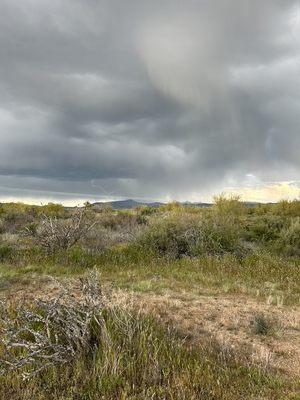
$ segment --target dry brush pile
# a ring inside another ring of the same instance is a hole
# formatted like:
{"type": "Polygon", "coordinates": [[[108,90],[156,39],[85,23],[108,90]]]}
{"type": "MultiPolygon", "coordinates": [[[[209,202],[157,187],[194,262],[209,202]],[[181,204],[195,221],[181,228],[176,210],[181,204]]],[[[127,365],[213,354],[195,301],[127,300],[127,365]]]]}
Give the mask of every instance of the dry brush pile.
{"type": "Polygon", "coordinates": [[[103,298],[100,286],[98,273],[94,271],[86,277],[80,279],[76,294],[65,286],[56,281],[58,290],[55,296],[47,300],[37,299],[31,305],[22,304],[15,307],[3,301],[0,304],[0,329],[1,333],[0,346],[0,374],[6,374],[13,371],[21,371],[23,378],[29,378],[50,367],[63,364],[71,360],[90,349],[93,344],[92,339],[94,330],[104,330],[104,325],[102,315],[104,308],[103,298]]]}

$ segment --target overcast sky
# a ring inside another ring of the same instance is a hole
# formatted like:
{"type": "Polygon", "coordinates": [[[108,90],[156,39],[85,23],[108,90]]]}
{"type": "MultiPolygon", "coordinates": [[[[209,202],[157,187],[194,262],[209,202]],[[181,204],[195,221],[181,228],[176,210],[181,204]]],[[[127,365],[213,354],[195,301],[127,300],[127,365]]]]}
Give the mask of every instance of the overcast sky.
{"type": "Polygon", "coordinates": [[[37,202],[51,200],[70,202],[99,199],[127,198],[169,200],[209,200],[212,195],[223,191],[240,193],[249,200],[277,200],[282,197],[300,197],[300,3],[294,0],[7,0],[0,0],[0,200],[11,199],[37,202]]]}

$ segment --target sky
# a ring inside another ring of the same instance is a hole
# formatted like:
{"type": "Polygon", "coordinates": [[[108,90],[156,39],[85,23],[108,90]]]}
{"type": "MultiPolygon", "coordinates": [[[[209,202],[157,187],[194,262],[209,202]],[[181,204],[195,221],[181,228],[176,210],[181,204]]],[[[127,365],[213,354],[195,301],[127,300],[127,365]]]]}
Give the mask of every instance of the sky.
{"type": "Polygon", "coordinates": [[[145,200],[209,201],[218,193],[240,194],[243,200],[266,201],[300,198],[300,2],[295,0],[27,0],[0,0],[0,201],[25,201],[37,204],[52,201],[75,204],[85,201],[131,198],[145,200]]]}

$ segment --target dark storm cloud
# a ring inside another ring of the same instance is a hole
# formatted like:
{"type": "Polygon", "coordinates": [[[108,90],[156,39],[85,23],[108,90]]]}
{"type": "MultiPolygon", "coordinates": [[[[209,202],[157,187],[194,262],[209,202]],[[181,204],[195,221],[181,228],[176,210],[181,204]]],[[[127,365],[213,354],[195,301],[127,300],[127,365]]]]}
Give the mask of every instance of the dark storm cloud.
{"type": "Polygon", "coordinates": [[[300,8],[297,1],[287,0],[244,1],[172,0],[159,1],[125,0],[2,0],[0,18],[0,190],[2,194],[21,197],[26,190],[38,196],[39,191],[63,197],[62,193],[76,198],[87,196],[174,197],[186,199],[222,190],[226,185],[242,186],[250,173],[255,182],[298,180],[300,172],[300,136],[299,132],[300,112],[300,8]]]}

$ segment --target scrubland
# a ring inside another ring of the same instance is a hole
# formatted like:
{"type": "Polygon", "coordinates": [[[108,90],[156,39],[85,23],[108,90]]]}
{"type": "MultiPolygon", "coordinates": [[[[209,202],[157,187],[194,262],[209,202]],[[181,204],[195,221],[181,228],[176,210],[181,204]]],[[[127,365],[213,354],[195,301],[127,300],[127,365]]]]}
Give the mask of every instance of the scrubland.
{"type": "Polygon", "coordinates": [[[82,208],[67,209],[57,204],[34,206],[13,203],[0,205],[0,399],[177,399],[300,399],[300,201],[283,201],[277,204],[246,206],[237,199],[218,196],[213,207],[201,208],[174,203],[155,208],[143,206],[133,210],[116,211],[108,207],[99,207],[89,204],[82,208]]]}

